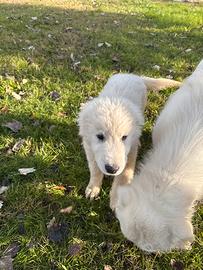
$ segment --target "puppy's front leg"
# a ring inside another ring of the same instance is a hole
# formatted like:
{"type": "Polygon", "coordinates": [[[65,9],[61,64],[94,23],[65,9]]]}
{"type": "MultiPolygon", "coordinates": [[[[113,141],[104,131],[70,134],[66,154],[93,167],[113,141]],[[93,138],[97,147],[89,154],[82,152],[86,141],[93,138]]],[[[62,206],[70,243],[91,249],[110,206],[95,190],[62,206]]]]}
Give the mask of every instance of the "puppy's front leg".
{"type": "Polygon", "coordinates": [[[114,178],[114,179],[110,193],[110,207],[113,211],[115,209],[117,197],[117,189],[119,185],[123,185],[130,184],[133,178],[134,174],[136,159],[137,158],[138,146],[140,144],[135,144],[131,149],[128,155],[127,163],[126,164],[125,168],[122,173],[114,178]]]}
{"type": "Polygon", "coordinates": [[[90,172],[90,178],[88,186],[86,188],[85,195],[86,193],[86,198],[90,198],[90,200],[94,199],[95,198],[99,195],[102,183],[103,178],[103,174],[98,167],[93,154],[89,146],[85,143],[83,143],[87,159],[90,172]]]}

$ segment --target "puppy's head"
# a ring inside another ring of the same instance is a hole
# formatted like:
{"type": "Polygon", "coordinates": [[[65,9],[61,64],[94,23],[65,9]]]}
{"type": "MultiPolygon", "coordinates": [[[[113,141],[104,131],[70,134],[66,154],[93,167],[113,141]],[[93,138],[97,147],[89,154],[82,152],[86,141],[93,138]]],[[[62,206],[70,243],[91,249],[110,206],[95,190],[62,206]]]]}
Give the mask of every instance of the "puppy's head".
{"type": "Polygon", "coordinates": [[[123,99],[122,100],[105,97],[100,97],[88,102],[81,109],[78,120],[79,126],[79,132],[82,137],[84,142],[90,147],[98,166],[103,173],[107,175],[119,175],[124,170],[127,160],[127,156],[131,147],[137,140],[137,144],[141,133],[141,127],[143,124],[143,117],[139,110],[130,101],[123,99]]]}
{"type": "Polygon", "coordinates": [[[161,207],[157,204],[149,199],[149,196],[139,192],[136,187],[128,186],[118,187],[118,197],[116,209],[116,215],[119,220],[122,232],[126,238],[127,238],[140,248],[148,252],[165,251],[169,251],[174,248],[181,249],[189,249],[192,242],[194,240],[193,229],[191,222],[180,215],[177,217],[171,216],[166,214],[167,210],[161,207]]]}

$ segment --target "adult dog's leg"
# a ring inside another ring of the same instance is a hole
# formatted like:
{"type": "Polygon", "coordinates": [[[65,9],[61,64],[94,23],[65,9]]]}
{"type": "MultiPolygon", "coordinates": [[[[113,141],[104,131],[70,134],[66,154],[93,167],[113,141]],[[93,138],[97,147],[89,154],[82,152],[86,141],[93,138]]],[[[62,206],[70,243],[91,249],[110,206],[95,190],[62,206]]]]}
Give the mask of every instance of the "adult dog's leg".
{"type": "Polygon", "coordinates": [[[137,145],[132,146],[130,151],[128,155],[128,159],[125,168],[121,174],[115,177],[113,182],[110,194],[110,206],[112,210],[114,210],[116,205],[116,197],[117,188],[119,185],[123,185],[130,184],[133,178],[134,174],[136,160],[137,156],[138,148],[139,144],[135,144],[137,145]]]}
{"type": "Polygon", "coordinates": [[[83,143],[87,159],[90,172],[90,178],[88,186],[87,185],[85,193],[87,199],[88,197],[92,200],[93,199],[99,195],[102,183],[103,178],[103,174],[98,167],[93,154],[89,146],[85,143],[83,143]]]}

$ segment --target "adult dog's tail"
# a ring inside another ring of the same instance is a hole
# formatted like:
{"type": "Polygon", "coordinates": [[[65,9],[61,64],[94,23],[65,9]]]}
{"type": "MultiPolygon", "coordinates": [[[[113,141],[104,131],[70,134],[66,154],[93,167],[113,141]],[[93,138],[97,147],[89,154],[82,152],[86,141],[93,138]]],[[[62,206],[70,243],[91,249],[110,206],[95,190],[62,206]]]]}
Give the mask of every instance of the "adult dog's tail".
{"type": "Polygon", "coordinates": [[[148,90],[159,90],[171,87],[178,87],[182,85],[182,83],[174,80],[162,78],[154,79],[156,78],[151,78],[143,76],[142,78],[148,90]]]}

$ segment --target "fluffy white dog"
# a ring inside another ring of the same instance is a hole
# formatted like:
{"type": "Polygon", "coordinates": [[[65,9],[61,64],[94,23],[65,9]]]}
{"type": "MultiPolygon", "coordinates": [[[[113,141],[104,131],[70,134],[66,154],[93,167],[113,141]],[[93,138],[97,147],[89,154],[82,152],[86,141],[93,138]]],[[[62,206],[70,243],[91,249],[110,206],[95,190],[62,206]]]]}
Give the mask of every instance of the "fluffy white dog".
{"type": "Polygon", "coordinates": [[[134,179],[131,184],[122,187],[118,187],[117,193],[116,214],[120,222],[121,229],[124,235],[142,249],[150,252],[159,251],[166,251],[176,248],[188,249],[194,238],[191,220],[193,214],[195,201],[203,198],[203,59],[190,77],[186,79],[182,86],[169,99],[165,107],[161,113],[157,121],[153,131],[153,148],[145,162],[141,167],[140,173],[134,179]]]}
{"type": "MultiPolygon", "coordinates": [[[[107,82],[99,96],[83,105],[78,118],[79,128],[79,133],[82,138],[90,171],[90,180],[86,190],[86,197],[95,198],[99,194],[104,174],[116,176],[113,187],[115,185],[129,183],[133,177],[134,173],[135,164],[141,131],[144,120],[143,114],[145,106],[147,93],[147,89],[158,90],[167,87],[180,85],[180,83],[172,80],[164,79],[154,79],[145,77],[141,77],[131,74],[118,74],[112,76],[107,82]]],[[[111,207],[114,208],[114,195],[113,188],[111,196],[111,207]]]]}

